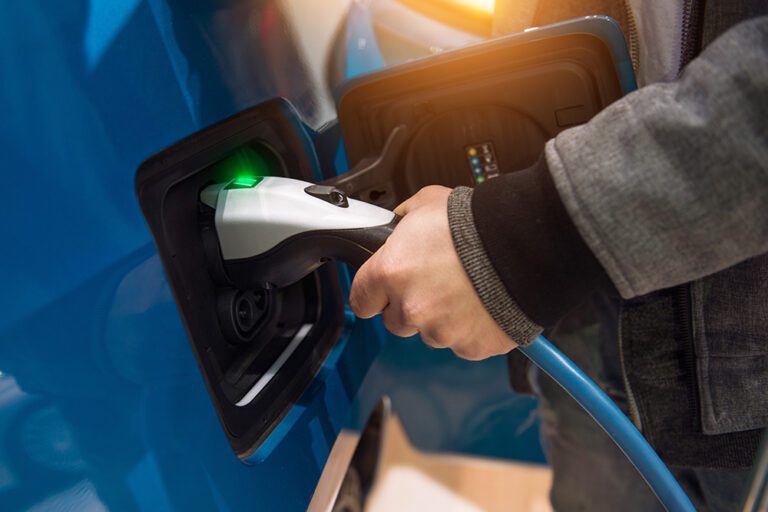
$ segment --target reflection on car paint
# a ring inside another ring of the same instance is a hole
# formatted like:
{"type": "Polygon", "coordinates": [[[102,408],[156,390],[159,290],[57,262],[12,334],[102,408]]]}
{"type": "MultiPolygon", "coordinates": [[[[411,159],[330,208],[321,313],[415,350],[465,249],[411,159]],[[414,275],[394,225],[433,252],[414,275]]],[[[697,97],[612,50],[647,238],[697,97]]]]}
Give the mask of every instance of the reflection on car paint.
{"type": "MultiPolygon", "coordinates": [[[[0,91],[0,151],[5,178],[3,231],[7,242],[0,256],[0,280],[3,284],[0,328],[0,510],[60,508],[132,510],[237,510],[260,505],[268,510],[298,510],[306,507],[337,432],[344,426],[359,428],[380,394],[389,393],[417,447],[539,459],[535,428],[512,437],[522,411],[530,411],[532,399],[509,394],[502,359],[474,365],[431,350],[415,341],[391,340],[379,323],[354,322],[349,314],[347,328],[316,381],[247,466],[231,452],[204,386],[134,194],[133,177],[137,165],[149,155],[188,134],[268,97],[281,94],[292,100],[308,123],[317,119],[319,96],[304,67],[278,1],[195,2],[152,0],[107,7],[105,1],[17,2],[6,5],[0,24],[0,65],[5,80],[0,91]],[[384,351],[366,378],[363,370],[384,345],[384,351]],[[354,394],[365,376],[363,394],[354,394]],[[353,414],[345,413],[354,400],[353,414]]],[[[355,60],[361,70],[371,69],[382,62],[355,60]]]]}

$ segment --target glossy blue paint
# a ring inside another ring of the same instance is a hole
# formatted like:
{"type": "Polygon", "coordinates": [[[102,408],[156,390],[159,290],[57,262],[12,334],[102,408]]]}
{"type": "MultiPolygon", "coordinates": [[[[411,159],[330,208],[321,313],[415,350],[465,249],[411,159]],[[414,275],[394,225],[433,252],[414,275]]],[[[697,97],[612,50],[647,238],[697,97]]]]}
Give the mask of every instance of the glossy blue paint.
{"type": "MultiPolygon", "coordinates": [[[[0,510],[47,508],[135,510],[239,510],[243,509],[304,510],[340,427],[360,428],[377,398],[387,393],[417,447],[541,461],[535,429],[528,420],[535,402],[509,392],[503,358],[473,364],[425,347],[416,339],[389,338],[379,322],[358,322],[348,313],[345,331],[316,379],[270,439],[243,465],[230,450],[197,369],[159,261],[134,196],[134,171],[148,155],[199,129],[277,94],[290,98],[310,125],[319,118],[318,95],[308,77],[277,1],[152,0],[115,2],[83,0],[66,2],[6,2],[0,22],[0,110],[0,162],[5,184],[2,229],[6,240],[0,264],[0,510]]],[[[364,11],[357,11],[349,18],[348,75],[382,65],[371,52],[376,40],[361,45],[358,38],[372,34],[364,11]]]]}
{"type": "Polygon", "coordinates": [[[385,64],[377,43],[370,12],[365,5],[358,3],[352,3],[347,16],[346,47],[346,61],[345,78],[350,79],[380,69],[385,64]]]}
{"type": "MultiPolygon", "coordinates": [[[[309,123],[317,116],[317,101],[277,2],[150,2],[24,2],[5,5],[0,22],[0,105],[5,115],[0,127],[0,165],[8,187],[2,228],[7,240],[0,257],[3,287],[0,326],[0,510],[43,508],[138,510],[239,510],[260,505],[269,510],[304,510],[345,411],[329,409],[323,392],[329,393],[328,404],[341,403],[336,395],[353,395],[354,387],[339,388],[341,371],[308,392],[297,407],[301,419],[253,466],[239,462],[228,446],[191,353],[160,264],[136,202],[133,184],[135,168],[150,154],[200,128],[274,95],[291,97],[309,123]]],[[[352,338],[346,333],[333,355],[340,369],[346,349],[352,338]]]]}

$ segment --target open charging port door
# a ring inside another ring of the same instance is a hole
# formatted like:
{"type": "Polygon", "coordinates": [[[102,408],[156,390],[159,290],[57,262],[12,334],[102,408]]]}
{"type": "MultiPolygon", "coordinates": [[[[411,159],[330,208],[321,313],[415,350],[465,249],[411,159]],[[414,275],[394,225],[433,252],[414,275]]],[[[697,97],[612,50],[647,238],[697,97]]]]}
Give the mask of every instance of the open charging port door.
{"type": "Polygon", "coordinates": [[[136,180],[138,197],[165,268],[200,368],[231,445],[240,458],[246,459],[271,432],[311,382],[343,327],[343,301],[335,265],[325,265],[299,282],[281,289],[241,289],[232,284],[223,270],[214,225],[214,211],[200,201],[200,192],[211,184],[229,182],[234,186],[250,187],[262,176],[288,176],[309,181],[316,180],[318,169],[307,131],[287,101],[277,99],[262,104],[190,137],[147,160],[139,169],[136,180]]]}
{"type": "MultiPolygon", "coordinates": [[[[344,297],[335,265],[323,265],[298,283],[279,289],[242,288],[234,285],[223,268],[211,207],[202,202],[199,193],[211,184],[229,183],[231,187],[253,187],[261,176],[283,176],[313,182],[335,174],[332,169],[321,169],[316,155],[330,153],[338,138],[311,133],[287,101],[275,98],[191,136],[145,161],[135,176],[140,205],[151,230],[203,376],[233,450],[242,459],[248,459],[277,426],[315,378],[345,326],[344,297]],[[326,147],[314,148],[321,139],[326,147]]],[[[583,123],[634,87],[631,64],[619,27],[609,18],[594,17],[532,30],[401,65],[355,79],[346,84],[338,97],[339,124],[352,170],[325,181],[352,197],[391,208],[428,184],[472,186],[530,165],[539,157],[545,142],[566,128],[583,123]]],[[[348,385],[359,386],[375,355],[367,354],[365,360],[346,362],[361,377],[348,385]]]]}
{"type": "MultiPolygon", "coordinates": [[[[605,17],[590,17],[540,28],[428,57],[359,77],[344,84],[336,97],[339,121],[349,162],[358,165],[376,153],[391,163],[364,180],[356,179],[363,185],[347,192],[359,198],[384,206],[393,207],[426,185],[473,186],[505,173],[524,169],[535,163],[547,141],[563,130],[586,122],[605,107],[636,87],[623,33],[612,19],[605,17]]],[[[350,178],[341,176],[338,180],[343,186],[350,178]]]]}

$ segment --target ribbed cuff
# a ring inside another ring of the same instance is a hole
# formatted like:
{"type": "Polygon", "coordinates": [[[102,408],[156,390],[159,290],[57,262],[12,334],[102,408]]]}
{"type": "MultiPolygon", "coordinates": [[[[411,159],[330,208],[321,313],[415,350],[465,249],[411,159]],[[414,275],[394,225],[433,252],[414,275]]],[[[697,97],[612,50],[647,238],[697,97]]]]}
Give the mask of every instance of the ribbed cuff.
{"type": "Polygon", "coordinates": [[[472,189],[465,187],[456,187],[448,198],[448,218],[453,241],[460,259],[480,299],[491,316],[508,336],[517,343],[524,346],[529,344],[542,332],[543,328],[527,317],[507,291],[490,260],[475,227],[472,210],[472,189]]]}

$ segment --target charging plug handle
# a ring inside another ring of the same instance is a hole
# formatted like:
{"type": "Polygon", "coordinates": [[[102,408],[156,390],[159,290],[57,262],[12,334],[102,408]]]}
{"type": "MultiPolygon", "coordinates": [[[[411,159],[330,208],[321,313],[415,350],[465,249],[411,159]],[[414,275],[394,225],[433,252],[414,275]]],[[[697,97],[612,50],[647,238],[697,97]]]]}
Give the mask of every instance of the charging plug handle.
{"type": "Polygon", "coordinates": [[[322,265],[332,260],[344,262],[358,268],[366,261],[384,244],[401,218],[396,214],[388,224],[370,227],[352,229],[322,230],[308,232],[288,238],[265,253],[253,257],[235,260],[226,260],[225,267],[227,275],[239,287],[279,288],[295,283],[322,265]]]}

